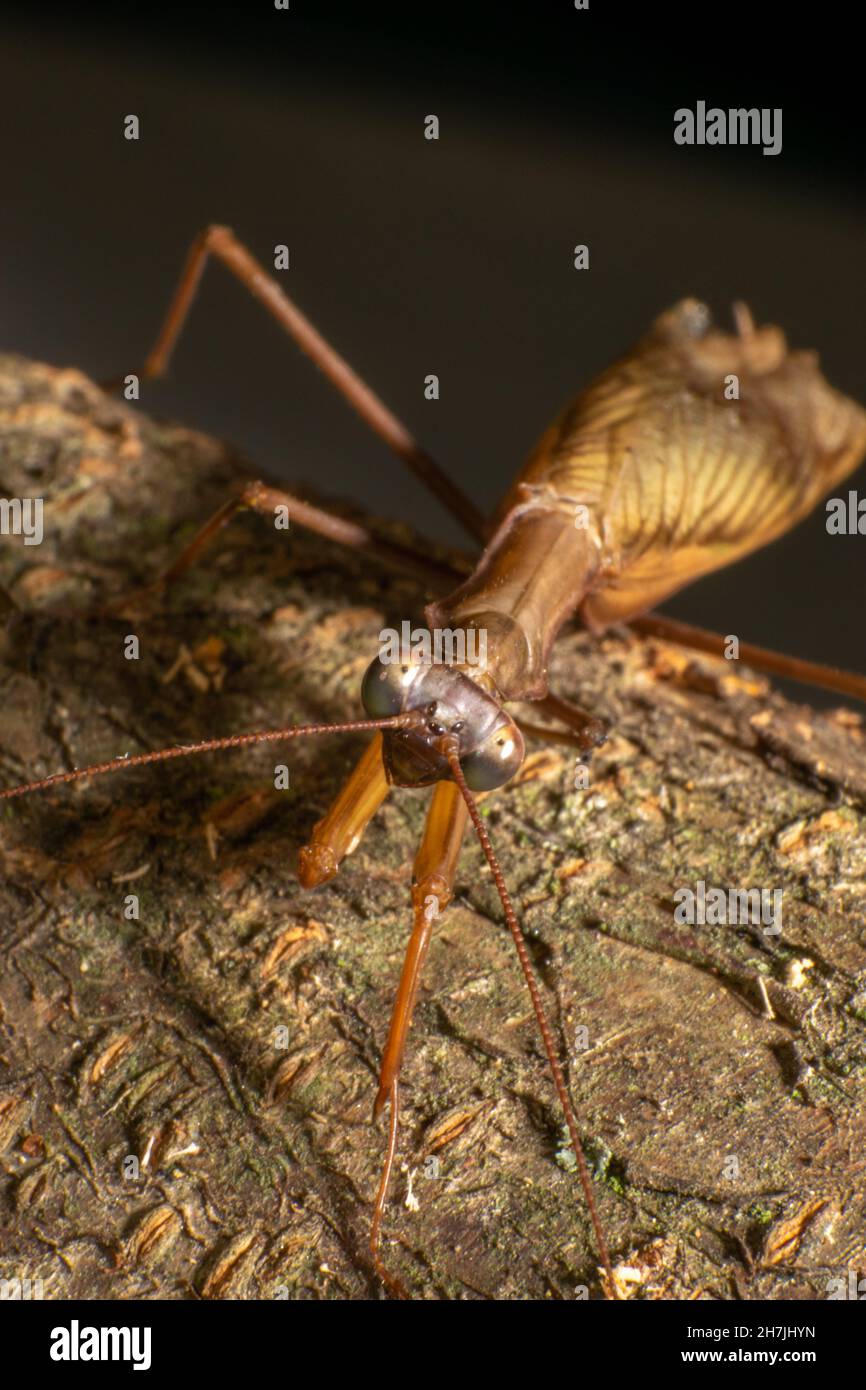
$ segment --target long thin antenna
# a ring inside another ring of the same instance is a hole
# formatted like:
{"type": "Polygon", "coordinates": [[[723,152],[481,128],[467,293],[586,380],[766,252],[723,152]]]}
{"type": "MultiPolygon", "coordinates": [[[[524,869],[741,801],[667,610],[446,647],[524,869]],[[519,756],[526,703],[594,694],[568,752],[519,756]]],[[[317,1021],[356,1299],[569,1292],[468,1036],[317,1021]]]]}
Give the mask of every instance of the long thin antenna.
{"type": "Polygon", "coordinates": [[[0,799],[9,799],[62,784],[69,783],[130,768],[187,756],[242,747],[265,742],[276,742],[297,737],[330,733],[359,732],[410,726],[419,720],[419,711],[411,711],[393,717],[328,724],[298,725],[223,737],[130,756],[124,755],[79,769],[52,775],[0,791],[0,799]]]}
{"type": "Polygon", "coordinates": [[[449,736],[442,742],[442,750],[448,760],[452,774],[463,796],[482,848],[496,884],[508,927],[512,935],[528,990],[557,1094],[565,1117],[598,1250],[613,1299],[619,1299],[618,1287],[613,1272],[608,1248],[596,1206],[592,1182],[589,1175],[573,1110],[525,940],[517,919],[500,866],[473,796],[466,783],[453,737],[449,736]]]}

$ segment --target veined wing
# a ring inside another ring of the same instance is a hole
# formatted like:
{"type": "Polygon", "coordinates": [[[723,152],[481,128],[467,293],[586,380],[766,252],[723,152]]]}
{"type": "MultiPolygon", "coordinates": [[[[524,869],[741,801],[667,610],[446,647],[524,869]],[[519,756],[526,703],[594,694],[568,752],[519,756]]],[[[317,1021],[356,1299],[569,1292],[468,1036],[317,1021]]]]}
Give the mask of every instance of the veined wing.
{"type": "Polygon", "coordinates": [[[778,328],[755,329],[746,311],[740,310],[740,333],[732,335],[710,330],[707,310],[693,301],[684,301],[659,319],[635,349],[579,396],[541,440],[503,506],[538,505],[575,510],[575,521],[589,528],[598,552],[598,571],[580,611],[592,626],[602,626],[638,614],[700,575],[723,566],[781,534],[806,515],[830,488],[854,469],[866,449],[866,412],[826,384],[813,353],[790,353],[778,328]]]}

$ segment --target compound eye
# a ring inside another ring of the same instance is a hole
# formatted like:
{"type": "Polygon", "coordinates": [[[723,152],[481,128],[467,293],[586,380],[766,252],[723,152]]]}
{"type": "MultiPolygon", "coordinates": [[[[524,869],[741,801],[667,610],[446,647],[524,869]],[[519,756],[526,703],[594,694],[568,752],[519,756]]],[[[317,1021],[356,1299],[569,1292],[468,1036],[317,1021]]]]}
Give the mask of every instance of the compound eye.
{"type": "Polygon", "coordinates": [[[521,766],[525,752],[522,735],[512,720],[495,728],[485,741],[475,750],[461,759],[461,765],[467,785],[474,791],[486,791],[504,784],[512,778],[521,766]]]}
{"type": "Polygon", "coordinates": [[[418,672],[418,667],[383,662],[376,656],[369,666],[362,681],[361,698],[367,714],[372,718],[386,718],[399,714],[404,710],[409,690],[418,672]]]}

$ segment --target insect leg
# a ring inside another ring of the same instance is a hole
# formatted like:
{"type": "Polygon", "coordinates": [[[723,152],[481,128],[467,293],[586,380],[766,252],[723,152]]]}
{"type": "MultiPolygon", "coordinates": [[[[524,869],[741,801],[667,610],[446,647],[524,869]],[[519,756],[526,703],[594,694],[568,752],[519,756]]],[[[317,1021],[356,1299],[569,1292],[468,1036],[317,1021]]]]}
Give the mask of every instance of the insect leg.
{"type": "Polygon", "coordinates": [[[577,746],[586,752],[604,743],[607,738],[607,731],[603,721],[556,695],[549,693],[534,704],[538,711],[560,721],[571,731],[572,738],[569,742],[576,740],[577,746]]]}
{"type": "Polygon", "coordinates": [[[143,380],[163,374],[189,311],[209,255],[215,255],[265,307],[302,350],[306,353],[373,431],[391,448],[476,540],[485,538],[485,523],[476,506],[420,446],[408,430],[309,321],[228,227],[213,225],[204,230],[193,243],[159,333],[140,373],[143,380]]]}
{"type": "Polygon", "coordinates": [[[468,811],[459,789],[453,782],[440,782],[435,785],[422,839],[414,864],[412,890],[414,913],[414,923],[407,948],[380,1071],[379,1085],[373,1116],[380,1114],[386,1103],[390,1100],[389,1139],[375,1202],[370,1234],[370,1247],[375,1268],[389,1288],[403,1296],[406,1290],[383,1267],[379,1251],[380,1232],[397,1142],[398,1110],[398,1077],[422,971],[435,921],[451,899],[455,873],[468,811]]]}
{"type": "Polygon", "coordinates": [[[522,734],[546,743],[575,748],[583,753],[587,747],[585,739],[581,736],[565,730],[555,729],[529,722],[521,718],[515,717],[515,722],[518,726],[522,734]]]}
{"type": "MultiPolygon", "coordinates": [[[[739,659],[755,669],[866,701],[866,677],[845,671],[800,659],[750,644],[739,643],[739,659]]],[[[724,658],[728,639],[722,635],[654,613],[629,620],[629,625],[638,632],[719,657],[724,658]]]]}
{"type": "Polygon", "coordinates": [[[377,537],[364,525],[337,516],[302,500],[287,492],[258,481],[245,484],[210,517],[169,567],[143,587],[112,602],[101,610],[110,614],[123,611],[131,602],[158,597],[169,585],[182,577],[199,559],[217,534],[241,512],[250,509],[273,518],[278,509],[285,509],[290,521],[340,544],[356,549],[401,574],[411,572],[433,587],[447,589],[466,576],[458,567],[421,555],[415,550],[377,537]]]}
{"type": "Polygon", "coordinates": [[[369,1243],[374,1269],[379,1277],[393,1295],[402,1299],[409,1299],[409,1294],[402,1282],[388,1271],[381,1258],[380,1251],[381,1224],[396,1151],[399,1127],[399,1089],[396,1079],[392,1085],[389,1097],[390,1105],[388,1142],[381,1172],[370,1230],[369,1243]]]}
{"type": "Polygon", "coordinates": [[[412,892],[414,913],[414,923],[406,954],[380,1071],[379,1087],[374,1107],[374,1115],[381,1112],[399,1072],[417,993],[418,986],[434,923],[451,899],[455,873],[468,813],[459,789],[454,783],[442,781],[435,785],[421,843],[414,863],[412,892]]]}
{"type": "Polygon", "coordinates": [[[389,791],[382,756],[382,736],[378,733],[370,743],[324,818],[315,825],[310,842],[301,848],[299,855],[298,876],[303,888],[314,888],[332,879],[336,874],[341,860],[355,849],[364,831],[389,791]]]}

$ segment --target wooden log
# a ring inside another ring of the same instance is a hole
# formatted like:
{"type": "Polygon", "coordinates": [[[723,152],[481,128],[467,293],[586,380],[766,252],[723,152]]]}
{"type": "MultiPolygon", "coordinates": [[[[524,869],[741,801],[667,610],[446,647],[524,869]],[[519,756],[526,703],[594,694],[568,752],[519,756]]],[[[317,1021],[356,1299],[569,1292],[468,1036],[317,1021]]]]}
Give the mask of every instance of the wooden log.
{"type": "MultiPolygon", "coordinates": [[[[409,920],[409,879],[427,798],[395,791],[336,880],[314,893],[297,886],[295,856],[360,751],[361,740],[346,736],[179,761],[5,803],[0,821],[0,1227],[0,1278],[41,1280],[45,1298],[377,1298],[365,1243],[385,1136],[368,1119],[409,920]],[[274,789],[275,762],[289,766],[289,790],[274,789]]],[[[599,1186],[599,1208],[624,1289],[633,1297],[826,1298],[834,1280],[866,1266],[864,1166],[866,1067],[866,747],[861,713],[793,705],[750,671],[618,632],[598,640],[574,631],[557,646],[552,687],[606,719],[612,736],[584,774],[569,748],[533,742],[522,774],[483,806],[563,1040],[569,1082],[599,1186]],[[678,921],[685,891],[701,885],[782,893],[779,924],[678,921]]],[[[79,372],[0,359],[0,497],[44,497],[44,540],[0,537],[0,582],[16,606],[2,635],[0,763],[4,785],[116,755],[278,724],[359,716],[358,685],[382,626],[421,614],[426,589],[294,528],[285,533],[250,515],[235,523],[157,609],[133,619],[74,616],[152,577],[248,470],[228,447],[107,398],[79,372]]],[[[385,1225],[385,1258],[419,1298],[598,1297],[597,1257],[521,978],[479,847],[465,844],[454,904],[436,929],[405,1066],[400,1162],[385,1225]]],[[[393,538],[412,540],[404,527],[371,522],[393,538]]]]}

